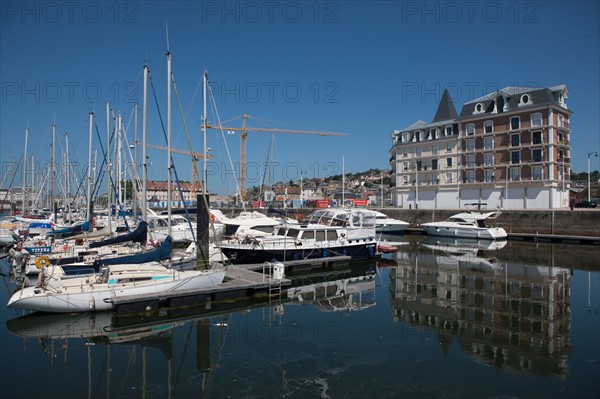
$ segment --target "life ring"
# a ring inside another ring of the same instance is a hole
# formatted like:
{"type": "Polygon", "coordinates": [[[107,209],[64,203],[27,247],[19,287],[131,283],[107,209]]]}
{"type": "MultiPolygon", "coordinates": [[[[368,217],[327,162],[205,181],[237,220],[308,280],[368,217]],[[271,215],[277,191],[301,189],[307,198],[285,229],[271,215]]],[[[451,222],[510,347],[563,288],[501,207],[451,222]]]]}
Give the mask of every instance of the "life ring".
{"type": "Polygon", "coordinates": [[[36,266],[38,269],[42,270],[43,266],[46,265],[46,266],[50,265],[50,259],[48,258],[49,257],[44,255],[39,257],[38,257],[35,262],[36,266]],[[44,262],[44,265],[42,265],[42,262],[44,262]]]}

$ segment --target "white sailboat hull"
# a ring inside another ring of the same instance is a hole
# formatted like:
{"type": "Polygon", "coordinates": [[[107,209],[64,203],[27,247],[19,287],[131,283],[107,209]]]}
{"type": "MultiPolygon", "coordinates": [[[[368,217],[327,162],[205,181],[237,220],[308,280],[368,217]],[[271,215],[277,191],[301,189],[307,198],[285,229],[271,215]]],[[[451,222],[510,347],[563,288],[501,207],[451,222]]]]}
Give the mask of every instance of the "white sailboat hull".
{"type": "MultiPolygon", "coordinates": [[[[186,290],[192,290],[210,287],[222,283],[225,275],[225,270],[203,271],[184,271],[180,272],[168,269],[159,270],[160,264],[154,272],[147,268],[142,267],[140,273],[146,280],[134,281],[126,281],[138,278],[134,272],[118,276],[111,273],[108,282],[97,282],[99,275],[78,278],[58,279],[58,281],[49,281],[47,288],[28,287],[16,292],[10,299],[7,306],[9,307],[35,311],[63,313],[112,310],[116,299],[127,296],[136,295],[148,295],[186,290]]],[[[141,266],[139,265],[117,265],[121,268],[128,266],[141,266]]]]}

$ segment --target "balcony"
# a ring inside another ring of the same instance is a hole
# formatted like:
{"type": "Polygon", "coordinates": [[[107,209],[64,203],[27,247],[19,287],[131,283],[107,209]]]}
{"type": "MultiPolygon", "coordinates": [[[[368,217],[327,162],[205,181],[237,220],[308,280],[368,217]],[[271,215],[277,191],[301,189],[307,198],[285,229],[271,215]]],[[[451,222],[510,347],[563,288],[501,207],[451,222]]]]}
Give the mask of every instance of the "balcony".
{"type": "Polygon", "coordinates": [[[559,157],[557,160],[558,163],[570,164],[570,158],[563,157],[559,157]]]}

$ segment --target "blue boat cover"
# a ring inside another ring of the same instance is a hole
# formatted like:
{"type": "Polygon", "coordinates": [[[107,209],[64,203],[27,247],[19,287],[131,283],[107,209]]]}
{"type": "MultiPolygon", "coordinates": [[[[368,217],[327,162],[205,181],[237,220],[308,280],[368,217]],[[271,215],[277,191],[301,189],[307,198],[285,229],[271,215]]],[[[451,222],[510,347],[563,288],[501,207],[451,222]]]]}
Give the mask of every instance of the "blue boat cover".
{"type": "Polygon", "coordinates": [[[89,223],[90,222],[86,221],[82,223],[74,226],[69,226],[65,228],[61,229],[54,230],[47,233],[45,234],[50,235],[59,235],[64,238],[79,233],[83,231],[87,231],[89,228],[89,223]]]}
{"type": "Polygon", "coordinates": [[[31,222],[28,226],[28,228],[32,229],[33,228],[47,228],[51,229],[52,227],[53,226],[49,223],[31,222]]]}
{"type": "Polygon", "coordinates": [[[148,225],[145,221],[141,221],[133,232],[118,236],[113,238],[91,243],[89,244],[89,248],[95,248],[113,244],[131,241],[133,242],[144,243],[146,242],[148,225]]]}
{"type": "Polygon", "coordinates": [[[101,259],[94,261],[94,267],[99,268],[97,267],[103,266],[121,264],[136,264],[154,261],[169,259],[171,255],[172,245],[172,238],[168,235],[162,245],[152,250],[136,254],[135,254],[112,258],[101,259]]]}

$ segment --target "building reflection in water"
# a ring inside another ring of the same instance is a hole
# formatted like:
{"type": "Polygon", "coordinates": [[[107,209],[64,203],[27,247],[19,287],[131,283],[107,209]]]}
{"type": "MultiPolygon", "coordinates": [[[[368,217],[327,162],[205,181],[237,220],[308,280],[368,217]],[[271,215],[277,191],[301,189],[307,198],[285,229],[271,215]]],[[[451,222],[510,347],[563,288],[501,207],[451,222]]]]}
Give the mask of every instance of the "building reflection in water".
{"type": "Polygon", "coordinates": [[[469,240],[438,239],[426,238],[415,252],[398,252],[396,256],[398,264],[390,273],[390,288],[394,319],[405,322],[417,327],[432,329],[437,333],[442,350],[447,353],[452,341],[456,340],[462,351],[491,366],[546,376],[550,375],[565,378],[567,373],[567,358],[570,348],[570,270],[552,265],[526,264],[500,258],[501,252],[495,252],[507,243],[469,240]]]}

